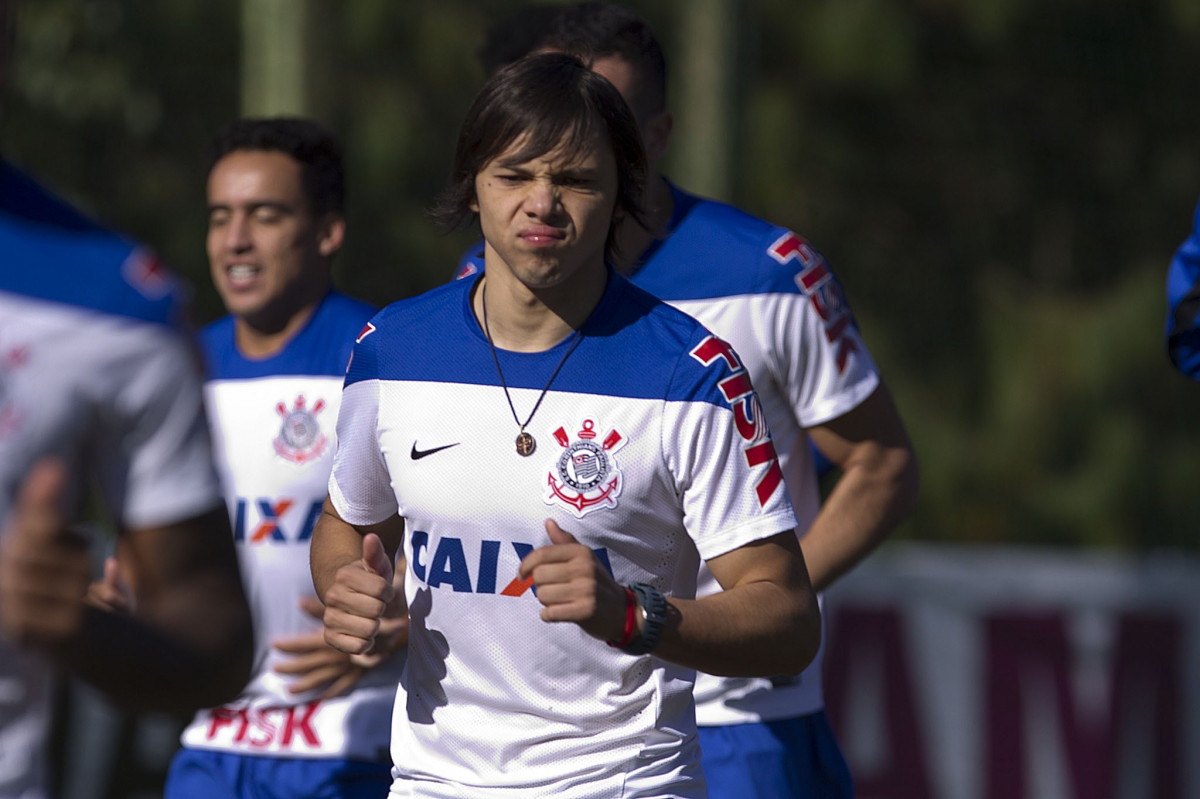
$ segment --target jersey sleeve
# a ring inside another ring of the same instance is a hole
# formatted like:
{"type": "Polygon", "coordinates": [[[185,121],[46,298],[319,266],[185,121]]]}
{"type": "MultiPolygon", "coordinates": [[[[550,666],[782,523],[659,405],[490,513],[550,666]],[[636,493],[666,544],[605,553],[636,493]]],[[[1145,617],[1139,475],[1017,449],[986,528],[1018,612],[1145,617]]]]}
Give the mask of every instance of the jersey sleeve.
{"type": "Polygon", "coordinates": [[[759,401],[749,377],[732,347],[715,336],[706,335],[685,355],[677,371],[677,381],[664,410],[663,449],[681,500],[685,528],[705,561],[752,542],[795,528],[797,521],[784,485],[781,469],[759,401]]]}
{"type": "Polygon", "coordinates": [[[143,529],[166,525],[192,518],[221,504],[221,494],[212,459],[211,443],[203,406],[199,360],[192,343],[178,330],[160,325],[138,324],[126,327],[108,350],[114,355],[93,384],[101,392],[97,399],[97,438],[90,450],[91,468],[108,505],[124,528],[143,529]]]}
{"type": "Polygon", "coordinates": [[[1165,335],[1168,354],[1171,361],[1180,372],[1193,379],[1200,379],[1200,207],[1196,208],[1193,230],[1176,252],[1169,266],[1166,285],[1168,312],[1165,335]]]}
{"type": "MultiPolygon", "coordinates": [[[[867,398],[880,383],[877,368],[863,340],[841,285],[821,255],[804,240],[789,231],[780,242],[799,242],[792,249],[800,255],[783,262],[794,267],[791,280],[797,290],[772,294],[769,301],[773,306],[762,315],[763,352],[772,354],[771,372],[790,402],[800,426],[811,427],[829,421],[851,410],[867,398]]],[[[773,256],[780,246],[778,242],[768,253],[773,256]]]]}
{"type": "Polygon", "coordinates": [[[329,498],[341,518],[351,525],[360,526],[381,522],[398,512],[398,504],[394,495],[386,462],[380,448],[378,431],[380,379],[378,374],[376,345],[378,337],[374,323],[369,323],[359,336],[353,351],[344,387],[337,423],[338,447],[329,481],[329,498]]]}

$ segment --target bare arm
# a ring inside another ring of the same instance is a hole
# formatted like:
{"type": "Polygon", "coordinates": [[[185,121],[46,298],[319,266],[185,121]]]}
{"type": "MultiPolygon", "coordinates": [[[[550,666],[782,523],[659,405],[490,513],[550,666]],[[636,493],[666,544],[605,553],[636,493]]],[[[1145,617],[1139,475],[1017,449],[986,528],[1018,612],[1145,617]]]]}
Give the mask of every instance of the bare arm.
{"type": "Polygon", "coordinates": [[[670,598],[668,602],[675,610],[655,652],[656,656],[720,676],[765,676],[800,673],[812,660],[819,649],[821,621],[818,604],[794,533],[789,531],[739,548],[707,562],[708,567],[725,590],[696,600],[670,598]]]}
{"type": "Polygon", "coordinates": [[[252,654],[252,628],[225,510],[222,506],[200,516],[161,528],[128,530],[122,538],[121,557],[137,601],[132,613],[110,612],[85,604],[91,567],[85,552],[65,529],[59,503],[66,476],[60,464],[43,463],[34,468],[22,491],[5,540],[0,576],[3,587],[3,631],[9,637],[44,654],[104,692],[125,709],[187,711],[224,702],[237,694],[249,677],[252,654]]]}
{"type": "MultiPolygon", "coordinates": [[[[668,598],[668,618],[654,656],[713,674],[728,676],[766,676],[801,672],[814,658],[820,643],[820,612],[795,535],[790,531],[738,548],[707,563],[725,591],[695,600],[668,598]]],[[[553,544],[530,552],[521,563],[519,578],[533,577],[543,606],[542,618],[549,622],[575,622],[591,635],[605,641],[620,640],[625,624],[625,593],[586,546],[579,543],[550,519],[545,523],[553,544]]],[[[643,623],[640,613],[636,615],[639,631],[643,623]]]]}
{"type": "Polygon", "coordinates": [[[899,415],[885,386],[881,383],[874,393],[855,409],[836,419],[807,430],[813,441],[825,456],[841,468],[842,474],[814,521],[800,541],[814,588],[820,592],[855,566],[880,544],[912,511],[918,494],[919,475],[916,457],[899,415]]]}
{"type": "Polygon", "coordinates": [[[314,529],[310,552],[312,576],[317,594],[325,605],[325,639],[330,645],[344,652],[359,655],[370,652],[384,616],[396,593],[394,566],[396,554],[403,542],[404,520],[396,515],[375,525],[356,527],[343,520],[327,498],[320,518],[314,529]]]}

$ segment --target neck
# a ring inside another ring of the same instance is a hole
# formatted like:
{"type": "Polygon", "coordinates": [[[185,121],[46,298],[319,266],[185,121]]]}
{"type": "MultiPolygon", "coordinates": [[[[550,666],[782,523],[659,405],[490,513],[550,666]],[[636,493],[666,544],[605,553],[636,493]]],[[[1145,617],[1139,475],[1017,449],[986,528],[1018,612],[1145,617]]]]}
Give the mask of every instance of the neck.
{"type": "Polygon", "coordinates": [[[673,196],[668,183],[665,178],[655,171],[648,178],[642,200],[647,226],[642,225],[631,219],[626,218],[620,225],[617,232],[617,244],[621,259],[615,266],[622,275],[630,275],[640,263],[641,256],[654,240],[663,234],[673,212],[673,196]]]}
{"type": "Polygon", "coordinates": [[[279,353],[297,332],[309,321],[320,301],[319,298],[301,306],[298,310],[281,322],[265,323],[261,320],[240,316],[234,316],[235,343],[238,350],[245,357],[255,359],[271,357],[279,353]]]}
{"type": "Polygon", "coordinates": [[[512,277],[503,267],[494,269],[489,267],[477,285],[472,302],[477,321],[497,348],[519,352],[541,352],[551,349],[581,327],[602,297],[607,281],[607,271],[601,266],[595,269],[583,270],[568,285],[534,290],[512,277]],[[485,300],[487,319],[484,325],[485,300]]]}

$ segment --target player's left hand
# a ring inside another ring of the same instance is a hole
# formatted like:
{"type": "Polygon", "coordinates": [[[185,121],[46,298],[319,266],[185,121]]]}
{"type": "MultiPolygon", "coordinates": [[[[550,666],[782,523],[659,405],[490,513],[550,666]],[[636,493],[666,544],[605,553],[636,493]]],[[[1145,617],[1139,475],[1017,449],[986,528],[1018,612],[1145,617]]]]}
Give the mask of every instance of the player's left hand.
{"type": "Polygon", "coordinates": [[[532,577],[537,589],[537,597],[543,606],[540,617],[546,622],[575,622],[588,634],[605,641],[619,639],[623,633],[626,616],[626,590],[615,581],[589,547],[580,543],[553,520],[548,518],[544,524],[552,544],[533,550],[521,562],[517,576],[524,581],[532,577]]]}
{"type": "Polygon", "coordinates": [[[0,634],[17,643],[39,648],[54,648],[78,634],[84,623],[85,599],[92,576],[92,563],[86,537],[68,528],[60,507],[67,483],[66,466],[54,460],[44,460],[35,465],[21,487],[7,528],[0,536],[0,634]]]}
{"type": "MultiPolygon", "coordinates": [[[[320,699],[325,699],[345,693],[356,684],[368,668],[366,664],[356,662],[356,657],[338,650],[326,643],[323,628],[314,632],[275,640],[271,645],[279,651],[292,657],[273,668],[276,673],[295,678],[288,686],[288,693],[295,695],[303,694],[324,686],[320,699]]],[[[319,621],[323,619],[324,605],[314,596],[301,598],[300,605],[305,613],[319,621]]]]}

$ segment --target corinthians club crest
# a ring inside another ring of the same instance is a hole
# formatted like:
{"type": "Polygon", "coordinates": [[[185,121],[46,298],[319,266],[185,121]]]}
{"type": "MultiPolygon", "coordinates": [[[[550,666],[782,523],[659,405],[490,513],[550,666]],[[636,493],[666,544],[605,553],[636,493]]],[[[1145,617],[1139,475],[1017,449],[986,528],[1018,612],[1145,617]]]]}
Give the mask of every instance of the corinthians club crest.
{"type": "Polygon", "coordinates": [[[283,419],[281,428],[273,443],[275,451],[280,457],[297,464],[303,464],[320,457],[328,445],[328,439],[321,431],[316,416],[325,408],[325,401],[319,398],[310,411],[306,406],[305,396],[299,395],[290,411],[283,402],[276,403],[276,411],[283,419]]]}
{"type": "Polygon", "coordinates": [[[622,484],[622,476],[613,454],[626,442],[620,431],[612,429],[601,439],[595,428],[594,420],[586,419],[572,441],[564,427],[559,427],[552,436],[562,449],[548,475],[547,492],[543,500],[548,504],[564,503],[576,517],[581,518],[589,512],[604,508],[616,508],[622,484]]]}

